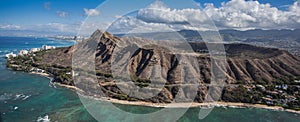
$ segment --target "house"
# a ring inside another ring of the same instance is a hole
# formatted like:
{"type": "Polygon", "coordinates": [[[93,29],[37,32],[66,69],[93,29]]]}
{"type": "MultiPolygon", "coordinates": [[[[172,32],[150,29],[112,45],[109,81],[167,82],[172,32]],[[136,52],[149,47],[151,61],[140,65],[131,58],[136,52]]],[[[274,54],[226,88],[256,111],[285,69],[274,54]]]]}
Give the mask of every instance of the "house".
{"type": "Polygon", "coordinates": [[[38,68],[33,67],[35,68],[31,68],[30,72],[31,70],[31,72],[44,73],[46,71],[38,68]]]}
{"type": "Polygon", "coordinates": [[[41,48],[33,48],[28,52],[33,53],[41,50],[39,49],[41,48]]]}
{"type": "Polygon", "coordinates": [[[6,58],[10,58],[18,56],[17,55],[11,52],[12,53],[6,54],[6,58]]]}
{"type": "Polygon", "coordinates": [[[288,85],[284,84],[282,85],[276,85],[275,88],[286,90],[288,89],[288,85]]]}
{"type": "Polygon", "coordinates": [[[300,83],[300,80],[294,80],[295,83],[300,83]]]}
{"type": "Polygon", "coordinates": [[[260,90],[265,91],[266,89],[264,86],[260,85],[256,85],[256,87],[262,89],[260,90]]]}
{"type": "Polygon", "coordinates": [[[18,55],[27,55],[29,52],[26,50],[21,50],[18,55]]]}
{"type": "Polygon", "coordinates": [[[55,49],[56,47],[55,46],[51,46],[43,45],[42,47],[42,51],[43,50],[55,49]]]}

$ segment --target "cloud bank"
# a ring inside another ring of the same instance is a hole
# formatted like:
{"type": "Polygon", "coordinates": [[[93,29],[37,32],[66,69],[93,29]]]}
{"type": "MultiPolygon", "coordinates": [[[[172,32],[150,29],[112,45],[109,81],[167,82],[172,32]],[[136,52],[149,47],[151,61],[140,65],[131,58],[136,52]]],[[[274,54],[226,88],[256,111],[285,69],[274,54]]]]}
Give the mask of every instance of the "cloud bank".
{"type": "Polygon", "coordinates": [[[0,24],[0,29],[13,30],[18,30],[22,29],[22,27],[18,25],[10,24],[0,24]]]}
{"type": "Polygon", "coordinates": [[[233,0],[226,3],[222,3],[222,6],[218,8],[211,4],[205,4],[204,11],[213,19],[217,26],[224,28],[247,29],[247,28],[262,29],[294,29],[300,27],[300,8],[298,2],[294,2],[294,4],[289,6],[289,7],[286,11],[280,10],[275,7],[273,7],[269,4],[261,4],[257,1],[234,0],[233,0]]]}
{"type": "MultiPolygon", "coordinates": [[[[234,29],[238,30],[261,29],[300,29],[300,6],[299,2],[294,2],[294,4],[286,6],[284,10],[276,8],[269,4],[263,4],[256,1],[232,0],[227,2],[223,2],[219,8],[210,3],[202,3],[195,4],[195,8],[173,9],[167,6],[161,1],[157,1],[145,8],[138,10],[135,14],[131,14],[127,16],[111,15],[116,21],[111,25],[112,22],[102,21],[93,21],[70,23],[65,23],[53,22],[46,24],[37,24],[29,27],[9,24],[0,24],[0,29],[5,30],[13,29],[18,30],[22,29],[33,30],[42,30],[77,33],[80,29],[81,33],[90,34],[95,30],[100,29],[104,30],[110,26],[109,31],[113,33],[123,33],[130,32],[134,33],[159,32],[179,30],[187,29],[190,30],[199,30],[203,31],[208,30],[214,30],[216,29],[214,25],[216,25],[217,29],[234,29]],[[202,9],[196,9],[197,6],[203,6],[202,9]]],[[[93,18],[97,20],[97,17],[102,18],[107,18],[104,14],[102,15],[99,10],[83,8],[84,14],[87,16],[94,16],[93,18]]],[[[62,11],[56,11],[56,14],[61,17],[67,17],[69,13],[62,11]]],[[[44,5],[45,9],[51,9],[51,3],[45,3],[44,5]]]]}
{"type": "Polygon", "coordinates": [[[148,6],[147,8],[141,9],[137,12],[136,18],[124,18],[115,24],[116,28],[120,27],[119,30],[126,30],[126,26],[127,27],[143,26],[145,30],[154,30],[158,29],[162,31],[165,26],[175,29],[181,30],[181,29],[204,30],[214,30],[214,24],[219,29],[234,29],[238,30],[261,29],[300,29],[300,7],[298,2],[294,2],[294,4],[288,6],[287,10],[281,10],[268,4],[263,4],[256,1],[232,0],[227,2],[223,2],[220,7],[216,7],[211,3],[205,3],[202,10],[198,9],[191,8],[181,9],[172,9],[168,7],[161,1],[157,1],[148,6]]]}

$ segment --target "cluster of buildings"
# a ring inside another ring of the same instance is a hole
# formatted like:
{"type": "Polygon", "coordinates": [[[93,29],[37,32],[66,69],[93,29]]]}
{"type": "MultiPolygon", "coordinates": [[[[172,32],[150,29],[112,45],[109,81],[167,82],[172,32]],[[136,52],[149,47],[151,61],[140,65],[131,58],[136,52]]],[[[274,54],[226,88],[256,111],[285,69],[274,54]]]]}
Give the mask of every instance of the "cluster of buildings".
{"type": "Polygon", "coordinates": [[[50,46],[44,45],[40,48],[33,48],[28,51],[29,50],[22,50],[17,54],[15,54],[12,52],[8,54],[6,54],[6,58],[17,57],[15,56],[22,55],[20,56],[26,55],[30,53],[34,53],[42,50],[48,50],[57,48],[54,46],[50,46]]]}
{"type": "MultiPolygon", "coordinates": [[[[282,84],[280,85],[276,85],[274,86],[274,90],[267,90],[267,88],[265,86],[261,85],[256,85],[256,88],[258,88],[265,92],[266,93],[262,99],[263,100],[269,105],[273,105],[278,104],[283,105],[287,105],[287,103],[294,101],[298,100],[297,99],[294,95],[288,94],[288,92],[287,92],[289,87],[290,86],[286,84],[282,84]],[[273,96],[278,96],[276,97],[273,96]]],[[[296,82],[298,82],[298,80],[293,81],[296,82]]],[[[298,94],[298,92],[296,93],[295,91],[295,94],[298,94]]]]}
{"type": "Polygon", "coordinates": [[[212,49],[213,50],[203,49],[197,49],[195,52],[202,54],[206,54],[217,55],[226,55],[226,54],[225,50],[220,50],[222,49],[217,50],[219,49],[214,50],[212,49]]]}
{"type": "Polygon", "coordinates": [[[42,50],[46,50],[53,49],[57,48],[55,46],[51,46],[43,45],[41,49],[42,50]]]}
{"type": "Polygon", "coordinates": [[[294,40],[290,39],[276,39],[264,40],[264,41],[257,39],[258,40],[254,39],[245,43],[249,44],[259,46],[265,47],[280,48],[288,51],[293,54],[297,56],[300,56],[300,51],[299,46],[300,46],[298,42],[294,40]]]}

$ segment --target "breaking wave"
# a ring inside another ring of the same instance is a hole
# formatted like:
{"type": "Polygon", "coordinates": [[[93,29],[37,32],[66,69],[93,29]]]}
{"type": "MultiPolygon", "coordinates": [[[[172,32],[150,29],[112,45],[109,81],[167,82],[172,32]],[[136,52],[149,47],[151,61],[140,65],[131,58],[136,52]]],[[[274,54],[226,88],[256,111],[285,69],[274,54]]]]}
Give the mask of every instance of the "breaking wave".
{"type": "Polygon", "coordinates": [[[15,94],[3,93],[5,94],[0,95],[0,101],[13,100],[22,100],[22,101],[27,99],[32,95],[27,95],[20,93],[22,94],[17,94],[13,95],[15,94]]]}
{"type": "Polygon", "coordinates": [[[50,122],[50,119],[48,115],[43,116],[45,117],[40,117],[42,116],[38,117],[37,122],[50,122]]]}

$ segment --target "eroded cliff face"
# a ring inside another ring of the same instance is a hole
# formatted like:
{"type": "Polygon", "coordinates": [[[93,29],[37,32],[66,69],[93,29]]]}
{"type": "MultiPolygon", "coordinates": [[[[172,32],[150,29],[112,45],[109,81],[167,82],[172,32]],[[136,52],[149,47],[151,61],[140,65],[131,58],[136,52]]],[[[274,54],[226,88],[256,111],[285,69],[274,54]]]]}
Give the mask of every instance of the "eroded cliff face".
{"type": "MultiPolygon", "coordinates": [[[[207,49],[204,43],[190,43],[191,49],[199,52],[181,52],[175,53],[162,45],[152,45],[146,40],[138,38],[130,38],[126,37],[122,38],[115,37],[107,32],[102,32],[98,30],[84,43],[81,43],[75,46],[95,52],[86,53],[94,56],[84,55],[88,61],[91,57],[95,59],[95,67],[99,85],[106,95],[110,97],[125,100],[139,100],[153,102],[166,103],[174,101],[185,101],[191,99],[196,102],[203,102],[207,97],[209,89],[215,89],[216,94],[221,93],[220,100],[237,102],[264,103],[263,97],[267,90],[272,91],[271,89],[263,90],[257,90],[256,84],[266,85],[265,87],[281,84],[291,84],[292,81],[300,78],[300,59],[283,50],[272,48],[259,47],[243,44],[225,44],[226,54],[226,60],[224,68],[218,68],[225,74],[224,84],[225,82],[224,90],[218,86],[214,88],[210,85],[212,79],[211,66],[213,61],[218,59],[213,58],[207,53],[200,52],[207,49]],[[123,79],[134,82],[134,84],[118,81],[123,79]],[[243,99],[238,96],[233,96],[237,92],[243,94],[243,99]],[[153,96],[148,98],[142,98],[143,94],[153,96]],[[254,101],[244,100],[246,96],[254,101]],[[138,92],[142,94],[138,97],[134,97],[138,92]],[[144,41],[147,45],[140,46],[144,41]]],[[[38,53],[39,60],[33,61],[33,66],[42,68],[55,76],[57,82],[59,82],[70,85],[75,85],[71,79],[71,75],[67,75],[66,72],[71,72],[72,61],[72,57],[76,48],[72,47],[61,48],[38,53]]],[[[171,44],[168,42],[163,42],[179,48],[181,43],[171,44]]],[[[299,99],[299,94],[290,93],[289,95],[299,99]]],[[[299,87],[295,89],[299,91],[299,87]]]]}
{"type": "MultiPolygon", "coordinates": [[[[226,69],[227,83],[236,83],[239,81],[246,83],[253,83],[259,81],[269,83],[278,79],[287,77],[292,78],[297,78],[300,74],[300,61],[299,57],[296,57],[283,50],[272,48],[259,47],[243,44],[225,44],[226,54],[226,69]]],[[[180,82],[181,70],[180,65],[187,63],[180,59],[181,56],[165,48],[158,45],[145,47],[141,47],[137,44],[131,42],[130,49],[124,49],[124,52],[114,54],[122,56],[129,52],[131,57],[123,59],[128,62],[123,70],[127,70],[130,75],[142,79],[148,79],[155,76],[154,71],[158,71],[156,66],[159,66],[160,76],[164,79],[166,83],[172,84],[180,82]]],[[[132,41],[134,38],[130,40],[127,38],[120,39],[112,36],[112,35],[107,36],[105,32],[104,37],[110,37],[113,39],[105,39],[100,41],[96,55],[96,69],[101,70],[106,69],[105,72],[111,73],[111,62],[115,62],[120,61],[117,59],[112,59],[113,55],[113,51],[120,41],[126,42],[127,41],[132,41]]],[[[197,60],[198,70],[194,68],[194,72],[189,72],[193,75],[200,75],[200,83],[209,83],[211,76],[211,57],[207,54],[199,53],[195,55],[186,55],[195,57],[197,60]]],[[[201,50],[207,50],[205,43],[190,43],[192,48],[194,51],[201,50]]],[[[147,40],[140,40],[140,42],[147,40]]],[[[123,49],[128,47],[122,47],[123,49]]],[[[194,66],[190,68],[196,67],[194,66]]]]}

